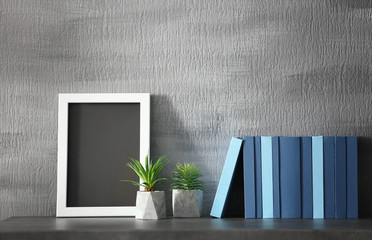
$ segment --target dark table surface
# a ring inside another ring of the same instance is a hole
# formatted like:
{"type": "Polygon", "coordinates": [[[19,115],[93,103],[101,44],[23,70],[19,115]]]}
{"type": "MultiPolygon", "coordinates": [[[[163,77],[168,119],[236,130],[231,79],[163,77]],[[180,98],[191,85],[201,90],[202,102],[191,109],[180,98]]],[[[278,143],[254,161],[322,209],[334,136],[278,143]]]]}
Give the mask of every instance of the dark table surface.
{"type": "Polygon", "coordinates": [[[206,218],[170,218],[159,220],[137,220],[133,218],[65,218],[43,217],[12,217],[0,223],[0,240],[15,239],[19,240],[24,239],[129,239],[133,240],[140,239],[162,240],[171,239],[211,239],[215,240],[222,239],[299,239],[303,240],[310,239],[372,239],[372,219],[364,219],[352,220],[342,219],[338,220],[304,219],[248,219],[228,218],[224,219],[206,218]]]}

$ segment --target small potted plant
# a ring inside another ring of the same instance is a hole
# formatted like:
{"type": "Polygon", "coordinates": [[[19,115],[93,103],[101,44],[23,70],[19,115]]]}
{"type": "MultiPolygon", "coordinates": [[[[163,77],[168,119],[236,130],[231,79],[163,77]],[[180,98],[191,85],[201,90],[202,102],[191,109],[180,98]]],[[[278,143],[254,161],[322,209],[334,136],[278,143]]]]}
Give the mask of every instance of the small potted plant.
{"type": "Polygon", "coordinates": [[[186,163],[182,164],[178,163],[175,168],[172,172],[173,183],[171,184],[172,196],[173,217],[200,217],[201,215],[203,204],[203,182],[198,178],[202,176],[200,172],[199,167],[194,163],[186,163]]]}
{"type": "Polygon", "coordinates": [[[143,181],[139,183],[135,181],[129,180],[120,180],[125,182],[129,182],[133,184],[144,188],[146,191],[138,191],[136,199],[136,219],[158,219],[165,218],[166,216],[165,195],[164,191],[155,191],[154,187],[158,182],[163,181],[168,179],[164,178],[158,178],[159,175],[164,168],[167,164],[167,160],[165,156],[159,158],[153,163],[146,155],[145,162],[145,166],[142,165],[140,161],[130,158],[132,162],[127,164],[139,177],[143,181]]]}

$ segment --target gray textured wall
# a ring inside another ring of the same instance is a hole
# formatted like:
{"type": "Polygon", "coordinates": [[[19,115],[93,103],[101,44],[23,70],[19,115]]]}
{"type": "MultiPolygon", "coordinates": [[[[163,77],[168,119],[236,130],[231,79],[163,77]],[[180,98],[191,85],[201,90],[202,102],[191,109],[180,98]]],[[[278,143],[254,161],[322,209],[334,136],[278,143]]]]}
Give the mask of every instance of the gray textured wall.
{"type": "MultiPolygon", "coordinates": [[[[152,96],[151,148],[153,156],[167,154],[171,161],[167,173],[176,162],[195,161],[200,163],[206,184],[205,213],[209,213],[231,136],[256,135],[360,135],[360,216],[372,216],[372,111],[371,59],[372,55],[372,0],[311,0],[187,1],[183,0],[117,1],[72,1],[0,0],[0,207],[0,219],[18,215],[54,215],[56,198],[57,128],[57,93],[83,92],[150,92],[152,96]]],[[[170,213],[170,195],[168,193],[168,213],[170,213]]],[[[169,184],[159,186],[166,190],[169,184]]]]}

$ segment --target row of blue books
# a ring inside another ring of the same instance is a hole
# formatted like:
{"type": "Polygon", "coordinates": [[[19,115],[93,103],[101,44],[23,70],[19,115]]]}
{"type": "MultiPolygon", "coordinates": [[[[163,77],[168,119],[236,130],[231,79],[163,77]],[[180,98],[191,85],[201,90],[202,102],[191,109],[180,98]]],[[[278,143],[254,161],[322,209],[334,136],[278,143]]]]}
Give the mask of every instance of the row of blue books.
{"type": "Polygon", "coordinates": [[[244,218],[358,218],[358,166],[357,137],[353,136],[319,136],[297,137],[257,137],[232,138],[210,215],[219,218],[226,216],[226,200],[239,196],[231,196],[232,180],[239,166],[243,166],[244,196],[244,218]],[[238,165],[241,160],[243,164],[238,165]]]}

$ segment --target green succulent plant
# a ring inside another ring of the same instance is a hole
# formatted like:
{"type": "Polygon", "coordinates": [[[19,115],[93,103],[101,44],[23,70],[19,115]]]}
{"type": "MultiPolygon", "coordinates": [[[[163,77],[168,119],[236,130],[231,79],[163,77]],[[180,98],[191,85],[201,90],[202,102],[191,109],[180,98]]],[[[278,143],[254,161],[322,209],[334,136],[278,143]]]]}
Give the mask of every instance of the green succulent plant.
{"type": "Polygon", "coordinates": [[[129,158],[132,162],[128,163],[127,166],[131,168],[139,177],[142,181],[142,183],[130,180],[121,180],[119,181],[125,182],[129,182],[137,186],[141,186],[145,188],[145,191],[154,191],[154,187],[158,182],[163,181],[168,179],[164,178],[158,178],[159,175],[164,168],[167,164],[168,162],[166,156],[162,156],[155,161],[155,163],[148,159],[148,154],[145,159],[145,166],[143,166],[139,160],[133,158],[129,158]]]}
{"type": "Polygon", "coordinates": [[[176,163],[176,167],[172,172],[172,176],[173,182],[171,185],[171,190],[203,190],[203,186],[204,182],[198,179],[203,176],[200,171],[198,166],[194,163],[184,163],[182,164],[178,163],[177,165],[176,163]]]}

